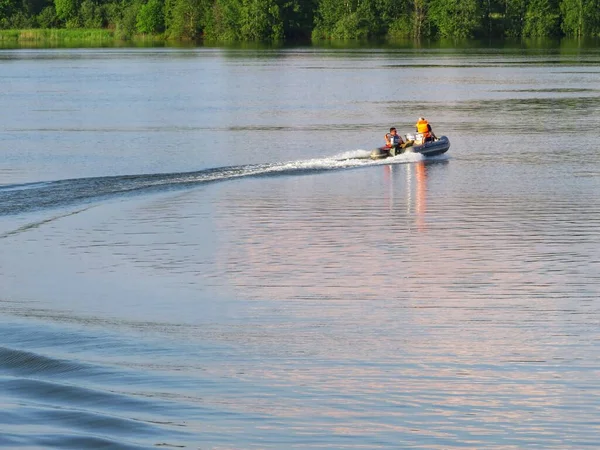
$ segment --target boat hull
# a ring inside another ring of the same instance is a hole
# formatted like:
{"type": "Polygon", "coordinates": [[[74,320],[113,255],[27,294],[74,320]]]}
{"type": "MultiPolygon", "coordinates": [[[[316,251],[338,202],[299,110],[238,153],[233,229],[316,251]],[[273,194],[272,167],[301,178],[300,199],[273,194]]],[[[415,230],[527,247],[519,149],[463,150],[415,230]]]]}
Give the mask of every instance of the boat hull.
{"type": "Polygon", "coordinates": [[[405,148],[395,148],[381,147],[373,150],[370,155],[371,159],[383,159],[401,154],[407,152],[420,153],[427,157],[440,155],[446,152],[450,147],[449,139],[445,136],[441,136],[439,139],[421,144],[409,146],[405,148]]]}

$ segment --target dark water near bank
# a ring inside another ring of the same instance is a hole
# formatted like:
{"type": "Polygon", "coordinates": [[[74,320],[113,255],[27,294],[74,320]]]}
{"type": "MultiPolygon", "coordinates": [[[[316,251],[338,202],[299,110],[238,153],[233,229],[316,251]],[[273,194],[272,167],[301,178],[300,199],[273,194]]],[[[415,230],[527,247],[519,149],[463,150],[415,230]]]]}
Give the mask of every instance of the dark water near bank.
{"type": "Polygon", "coordinates": [[[151,448],[235,449],[264,448],[580,449],[598,447],[600,395],[600,147],[600,48],[398,49],[182,49],[0,50],[0,449],[151,448]],[[429,118],[437,134],[450,137],[450,152],[432,160],[406,154],[384,162],[364,159],[392,124],[405,134],[421,114],[429,118]]]}

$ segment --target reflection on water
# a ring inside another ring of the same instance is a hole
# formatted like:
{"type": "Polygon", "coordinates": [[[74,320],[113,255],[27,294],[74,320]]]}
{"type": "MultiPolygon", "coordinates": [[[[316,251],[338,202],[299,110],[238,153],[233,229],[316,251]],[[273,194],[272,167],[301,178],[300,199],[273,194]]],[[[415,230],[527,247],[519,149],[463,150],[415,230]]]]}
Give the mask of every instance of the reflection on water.
{"type": "MultiPolygon", "coordinates": [[[[427,165],[432,163],[432,161],[419,161],[412,164],[402,166],[392,165],[388,165],[384,166],[384,178],[387,185],[386,195],[388,202],[388,209],[391,211],[397,207],[395,197],[399,191],[405,193],[406,213],[408,217],[414,217],[414,224],[419,232],[425,231],[426,223],[425,217],[426,213],[427,177],[427,165]],[[404,183],[404,186],[398,186],[399,183],[404,183]],[[401,170],[405,174],[400,174],[401,170]]],[[[441,163],[448,160],[444,158],[436,160],[436,163],[441,163]]],[[[406,227],[410,230],[412,228],[410,224],[406,227]]]]}
{"type": "Polygon", "coordinates": [[[424,231],[425,224],[424,221],[424,216],[426,212],[426,195],[427,189],[426,184],[427,178],[426,167],[424,162],[420,162],[415,164],[415,168],[417,185],[416,191],[417,193],[416,204],[417,227],[420,231],[424,231]]]}
{"type": "Polygon", "coordinates": [[[594,448],[598,438],[598,327],[600,323],[600,154],[597,150],[597,50],[590,50],[584,63],[577,53],[526,49],[447,52],[440,50],[260,50],[249,56],[239,49],[76,51],[75,57],[53,53],[12,54],[2,73],[12,84],[0,122],[7,138],[0,164],[0,390],[0,447],[5,448],[398,448],[451,449],[594,448]],[[379,162],[362,159],[392,123],[404,134],[422,113],[453,142],[449,154],[430,160],[405,156],[379,162]]]}

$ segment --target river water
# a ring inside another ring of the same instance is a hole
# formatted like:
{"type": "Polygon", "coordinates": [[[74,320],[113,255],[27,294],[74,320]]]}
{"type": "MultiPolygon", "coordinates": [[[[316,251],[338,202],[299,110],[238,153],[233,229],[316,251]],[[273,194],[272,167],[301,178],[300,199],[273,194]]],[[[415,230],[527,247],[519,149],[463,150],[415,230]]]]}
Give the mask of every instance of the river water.
{"type": "Polygon", "coordinates": [[[152,448],[228,449],[420,448],[425,449],[595,449],[600,443],[600,82],[600,47],[496,48],[456,49],[424,48],[335,49],[305,48],[243,50],[215,48],[1,50],[0,63],[0,447],[13,449],[152,448]],[[405,135],[421,115],[452,142],[448,154],[428,160],[411,153],[380,162],[363,159],[392,125],[405,135]]]}

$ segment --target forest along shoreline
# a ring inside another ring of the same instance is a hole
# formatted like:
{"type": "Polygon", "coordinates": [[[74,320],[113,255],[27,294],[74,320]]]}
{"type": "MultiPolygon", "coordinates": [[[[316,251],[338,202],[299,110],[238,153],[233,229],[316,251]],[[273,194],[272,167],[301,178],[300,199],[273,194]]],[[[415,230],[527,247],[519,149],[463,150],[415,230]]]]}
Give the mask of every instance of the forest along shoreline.
{"type": "Polygon", "coordinates": [[[352,0],[342,2],[338,0],[207,0],[1,0],[0,5],[0,43],[65,42],[82,41],[104,43],[123,41],[144,42],[186,41],[223,42],[262,42],[340,40],[366,40],[375,39],[390,41],[401,39],[487,39],[557,37],[600,37],[600,10],[596,5],[597,0],[464,0],[456,3],[445,0],[352,0]]]}

